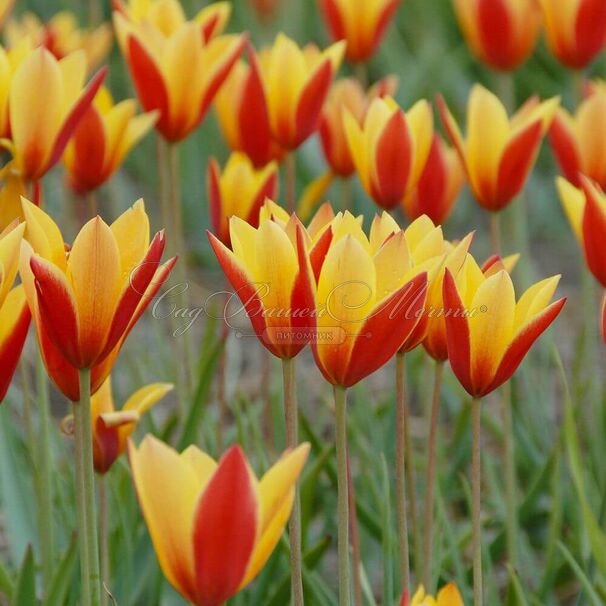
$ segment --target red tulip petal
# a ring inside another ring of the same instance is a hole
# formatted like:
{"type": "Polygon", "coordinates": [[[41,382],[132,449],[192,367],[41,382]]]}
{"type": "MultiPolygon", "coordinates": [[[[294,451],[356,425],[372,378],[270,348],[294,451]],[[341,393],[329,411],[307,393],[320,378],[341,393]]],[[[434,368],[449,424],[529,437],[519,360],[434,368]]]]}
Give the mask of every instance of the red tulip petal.
{"type": "Polygon", "coordinates": [[[332,243],[333,233],[331,226],[323,232],[310,251],[309,255],[313,273],[316,283],[318,282],[323,263],[332,243]]]}
{"type": "Polygon", "coordinates": [[[486,52],[492,64],[502,69],[510,69],[515,65],[510,64],[515,53],[512,44],[517,34],[513,30],[513,26],[510,16],[510,12],[504,0],[480,0],[477,7],[478,29],[482,47],[486,52]]]}
{"type": "Polygon", "coordinates": [[[567,180],[577,187],[580,187],[579,174],[581,170],[581,161],[574,133],[570,129],[566,122],[558,113],[553,120],[549,133],[550,142],[561,170],[567,180]]]}
{"type": "Polygon", "coordinates": [[[593,60],[598,53],[602,50],[606,42],[606,3],[602,0],[580,0],[575,27],[575,36],[577,59],[576,61],[577,67],[583,67],[593,60]]]}
{"type": "Polygon", "coordinates": [[[340,40],[345,38],[345,28],[341,11],[336,0],[320,0],[320,7],[324,15],[333,38],[336,40],[340,40]]]}
{"type": "Polygon", "coordinates": [[[553,303],[530,321],[524,329],[517,335],[508,348],[498,368],[492,383],[481,393],[475,395],[479,397],[486,395],[497,388],[509,379],[517,369],[523,360],[530,348],[538,338],[551,324],[559,314],[566,302],[565,298],[553,303]]]}
{"type": "Polygon", "coordinates": [[[497,199],[494,206],[491,210],[500,210],[510,202],[522,189],[535,160],[541,138],[542,130],[541,120],[537,120],[520,131],[507,145],[500,162],[497,186],[497,199]]]}
{"type": "Polygon", "coordinates": [[[403,111],[397,110],[390,118],[385,125],[376,143],[375,164],[375,176],[372,180],[373,197],[378,204],[387,209],[395,208],[401,202],[405,193],[412,165],[412,151],[413,145],[403,111]]]}
{"type": "Polygon", "coordinates": [[[211,157],[208,163],[207,175],[209,206],[210,223],[214,232],[223,244],[229,247],[230,245],[229,227],[227,221],[222,221],[222,198],[220,186],[220,177],[221,171],[218,163],[215,159],[211,157]],[[222,230],[224,224],[228,227],[222,230]]]}
{"type": "Polygon", "coordinates": [[[295,120],[296,125],[294,139],[290,144],[291,149],[296,148],[308,138],[317,128],[322,108],[329,90],[333,75],[332,65],[329,59],[325,59],[315,71],[305,86],[300,95],[296,111],[295,120]]]}
{"type": "Polygon", "coordinates": [[[49,262],[35,255],[30,259],[30,266],[35,278],[39,311],[41,320],[54,344],[74,367],[81,368],[81,359],[79,341],[78,317],[72,290],[65,277],[58,269],[49,262]]]}
{"type": "Polygon", "coordinates": [[[380,43],[390,22],[394,16],[400,2],[400,0],[392,0],[386,4],[383,9],[376,24],[372,41],[372,44],[368,50],[366,56],[361,58],[361,60],[366,60],[372,55],[380,43]]]}
{"type": "Polygon", "coordinates": [[[606,287],[606,213],[602,208],[601,202],[596,197],[598,194],[594,186],[583,176],[581,183],[585,193],[586,201],[582,224],[583,228],[583,237],[586,260],[590,270],[603,287],[606,287]]]}
{"type": "Polygon", "coordinates": [[[234,446],[225,454],[203,493],[194,516],[193,544],[195,565],[197,603],[203,606],[220,606],[236,592],[243,579],[257,539],[260,512],[257,491],[245,457],[239,446],[234,446]]]}
{"type": "Polygon", "coordinates": [[[251,281],[244,268],[232,252],[211,233],[207,232],[210,243],[225,274],[243,305],[252,325],[254,332],[262,343],[270,352],[279,357],[278,353],[271,342],[267,340],[265,335],[266,323],[263,315],[263,305],[258,295],[258,290],[251,281]]]}
{"type": "Polygon", "coordinates": [[[155,126],[168,140],[172,140],[175,133],[171,131],[169,97],[165,80],[158,65],[136,36],[131,35],[128,39],[128,60],[131,74],[142,108],[146,111],[158,110],[161,116],[155,126]]]}
{"type": "Polygon", "coordinates": [[[275,200],[277,196],[278,186],[278,176],[276,171],[274,171],[269,174],[261,185],[249,212],[248,216],[245,219],[248,224],[255,228],[259,226],[260,211],[266,199],[275,200]]]}
{"type": "Polygon", "coordinates": [[[447,338],[449,359],[453,372],[461,384],[471,395],[475,395],[471,379],[470,331],[464,304],[460,298],[455,281],[450,271],[446,269],[443,287],[443,299],[447,338]]]}
{"type": "Polygon", "coordinates": [[[91,105],[99,89],[103,83],[107,75],[107,68],[102,68],[92,79],[81,95],[64,122],[61,129],[58,134],[46,168],[47,171],[54,166],[60,159],[79,122],[91,105]]]}
{"type": "Polygon", "coordinates": [[[420,320],[422,311],[425,306],[427,294],[427,274],[423,273],[416,276],[400,288],[374,310],[361,329],[355,340],[351,353],[343,385],[348,388],[377,370],[393,357],[413,332],[420,320]]]}

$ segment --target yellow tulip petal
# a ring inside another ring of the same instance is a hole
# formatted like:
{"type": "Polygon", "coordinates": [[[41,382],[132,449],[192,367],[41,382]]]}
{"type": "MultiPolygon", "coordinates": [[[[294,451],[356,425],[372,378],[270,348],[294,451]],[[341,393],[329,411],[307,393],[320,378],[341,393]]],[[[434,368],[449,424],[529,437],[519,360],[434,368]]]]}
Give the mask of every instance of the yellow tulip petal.
{"type": "Polygon", "coordinates": [[[66,261],[65,244],[60,229],[50,216],[40,208],[23,197],[21,201],[26,224],[25,238],[31,245],[36,253],[48,260],[61,269],[65,271],[67,260],[66,261]]]}
{"type": "Polygon", "coordinates": [[[118,248],[120,257],[121,278],[123,284],[128,280],[132,272],[145,256],[150,244],[150,226],[143,199],[139,199],[113,222],[110,228],[118,248]]]}
{"type": "Polygon", "coordinates": [[[585,206],[585,196],[582,190],[575,187],[562,177],[557,177],[556,182],[557,188],[559,193],[561,202],[570,224],[579,242],[582,244],[584,239],[582,225],[585,206]]]}

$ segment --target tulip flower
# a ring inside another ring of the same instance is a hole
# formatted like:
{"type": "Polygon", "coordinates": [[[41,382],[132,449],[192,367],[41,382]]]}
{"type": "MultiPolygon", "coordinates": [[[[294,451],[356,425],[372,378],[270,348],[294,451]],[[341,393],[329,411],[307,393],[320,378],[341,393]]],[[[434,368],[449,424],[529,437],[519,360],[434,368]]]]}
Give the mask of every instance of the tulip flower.
{"type": "Polygon", "coordinates": [[[425,592],[425,588],[421,585],[413,596],[410,602],[408,592],[405,592],[401,601],[400,606],[465,606],[462,597],[458,589],[454,583],[449,583],[442,587],[435,598],[425,592]]]}
{"type": "Polygon", "coordinates": [[[606,43],[606,5],[600,0],[538,0],[543,12],[548,44],[552,52],[561,63],[572,69],[584,69],[600,53],[606,43]]]}
{"type": "Polygon", "coordinates": [[[353,0],[319,0],[323,15],[328,28],[331,34],[335,40],[343,40],[347,42],[346,53],[347,59],[355,63],[364,63],[368,61],[381,43],[387,29],[397,10],[400,0],[368,0],[364,2],[353,0]]]}
{"type": "Polygon", "coordinates": [[[30,53],[20,64],[11,81],[9,95],[11,142],[6,144],[14,156],[16,166],[25,180],[38,181],[58,161],[81,119],[91,104],[106,75],[106,70],[99,71],[85,88],[86,58],[83,51],[77,51],[58,61],[47,49],[39,48],[30,53]]]}
{"type": "Polygon", "coordinates": [[[234,66],[224,84],[217,93],[215,105],[219,122],[223,135],[231,149],[245,153],[257,168],[261,168],[274,160],[281,160],[285,152],[273,138],[271,130],[266,88],[261,70],[259,57],[249,43],[247,51],[248,65],[241,60],[234,66]]]}
{"type": "Polygon", "coordinates": [[[257,479],[240,447],[234,446],[227,451],[218,463],[195,446],[191,446],[181,454],[148,434],[138,449],[129,441],[129,456],[134,482],[142,509],[162,571],[173,587],[189,602],[197,606],[220,606],[252,581],[264,566],[279,540],[291,511],[295,494],[295,485],[307,458],[309,446],[305,444],[284,453],[275,465],[269,469],[261,479],[257,479]]]}
{"type": "Polygon", "coordinates": [[[588,97],[581,102],[574,116],[562,108],[558,110],[550,130],[550,141],[560,168],[567,180],[577,187],[581,187],[581,173],[597,183],[603,188],[606,188],[606,167],[602,160],[606,152],[606,88],[598,86],[588,97]]]}
{"type": "MultiPolygon", "coordinates": [[[[145,23],[152,25],[165,37],[169,38],[186,23],[186,17],[182,6],[179,0],[147,0],[142,2],[138,0],[112,0],[113,10],[119,13],[130,22],[137,25],[145,23]]],[[[214,2],[199,11],[191,20],[199,27],[205,43],[224,31],[231,13],[231,2],[214,2]]]]}
{"type": "Polygon", "coordinates": [[[502,210],[520,193],[534,164],[542,137],[549,128],[559,104],[559,98],[553,98],[541,103],[532,98],[510,118],[500,100],[491,92],[479,85],[474,85],[468,102],[467,121],[467,141],[463,137],[443,98],[438,96],[438,103],[442,119],[448,135],[460,156],[477,202],[485,209],[495,212],[502,210]]]}
{"type": "Polygon", "coordinates": [[[435,224],[441,225],[446,221],[461,190],[465,180],[465,173],[460,160],[456,151],[448,146],[435,132],[427,160],[416,187],[407,194],[403,201],[404,211],[411,220],[426,214],[435,224]]]}
{"type": "Polygon", "coordinates": [[[468,256],[465,279],[457,282],[450,271],[446,272],[443,288],[449,359],[454,373],[471,396],[481,398],[494,390],[511,377],[533,344],[557,317],[565,303],[564,298],[549,304],[559,282],[559,276],[552,277],[532,285],[516,302],[514,288],[508,272],[503,270],[488,276],[484,274],[474,261],[468,256]]]}
{"type": "Polygon", "coordinates": [[[111,94],[103,87],[97,95],[94,102],[88,109],[79,123],[65,151],[64,161],[70,186],[76,193],[83,195],[96,189],[108,180],[118,168],[129,152],[152,128],[158,117],[157,111],[136,116],[136,101],[129,99],[114,105],[111,94]]]}
{"type": "Polygon", "coordinates": [[[109,226],[98,217],[90,221],[82,228],[68,254],[60,230],[48,214],[25,199],[23,205],[27,226],[21,254],[20,271],[30,309],[35,321],[40,348],[48,373],[63,393],[75,403],[79,400],[78,369],[91,369],[91,390],[94,394],[106,379],[127,336],[169,275],[177,259],[159,264],[166,242],[162,231],[149,243],[149,222],[142,199],[109,226]]]}
{"type": "Polygon", "coordinates": [[[322,109],[330,88],[331,83],[341,63],[345,47],[344,42],[337,42],[322,52],[312,44],[300,49],[291,39],[280,33],[271,47],[264,50],[260,57],[261,71],[266,94],[271,132],[277,143],[286,150],[293,150],[300,146],[318,127],[322,109]]]}
{"type": "Polygon", "coordinates": [[[477,58],[495,69],[508,71],[515,69],[525,62],[532,53],[538,38],[541,22],[541,12],[534,0],[454,0],[454,8],[462,31],[467,43],[477,58]]]}
{"type": "Polygon", "coordinates": [[[15,47],[24,37],[29,37],[34,46],[45,46],[58,60],[78,50],[83,50],[86,55],[88,72],[94,69],[105,60],[111,49],[112,41],[112,33],[110,24],[103,24],[93,29],[80,29],[75,15],[69,11],[62,11],[54,15],[47,23],[43,23],[34,13],[28,11],[9,21],[6,25],[4,33],[8,47],[15,47]]]}
{"type": "Polygon", "coordinates": [[[313,318],[313,278],[307,255],[307,245],[304,230],[294,214],[286,226],[272,220],[264,221],[256,228],[235,216],[229,221],[231,250],[209,231],[209,240],[223,270],[245,308],[256,335],[264,346],[274,355],[280,358],[294,358],[311,339],[315,322],[313,318]]]}
{"type": "Polygon", "coordinates": [[[430,151],[433,131],[433,118],[429,104],[424,100],[418,101],[406,114],[391,97],[375,99],[371,104],[362,127],[349,112],[345,112],[345,129],[354,164],[365,190],[378,205],[388,210],[400,204],[405,195],[417,184],[430,151]]]}
{"type": "Polygon", "coordinates": [[[132,394],[125,403],[121,410],[116,411],[112,392],[111,377],[108,377],[96,393],[91,399],[91,407],[94,465],[95,471],[99,474],[107,473],[115,461],[126,449],[128,439],[135,430],[142,415],[148,411],[173,388],[173,384],[163,383],[154,383],[141,388],[132,394]]]}
{"type": "Polygon", "coordinates": [[[31,318],[22,286],[12,288],[18,270],[21,242],[25,226],[13,224],[0,233],[0,403],[4,399],[16,368],[25,342],[31,318]]]}
{"type": "Polygon", "coordinates": [[[157,110],[161,114],[155,126],[166,140],[173,143],[183,140],[200,124],[206,115],[216,93],[243,50],[246,39],[244,35],[227,35],[215,37],[207,41],[200,34],[200,25],[196,22],[185,22],[164,37],[157,28],[140,26],[127,19],[121,11],[114,11],[114,23],[140,103],[145,111],[157,110]],[[187,64],[187,70],[182,69],[187,64]]]}
{"type": "Polygon", "coordinates": [[[276,164],[272,162],[262,169],[256,170],[246,155],[234,151],[230,157],[222,173],[214,157],[210,159],[208,167],[208,184],[209,206],[212,228],[220,241],[228,247],[231,245],[230,234],[230,220],[232,216],[239,217],[254,228],[258,227],[260,210],[266,198],[276,198],[278,183],[278,174],[276,164]]]}

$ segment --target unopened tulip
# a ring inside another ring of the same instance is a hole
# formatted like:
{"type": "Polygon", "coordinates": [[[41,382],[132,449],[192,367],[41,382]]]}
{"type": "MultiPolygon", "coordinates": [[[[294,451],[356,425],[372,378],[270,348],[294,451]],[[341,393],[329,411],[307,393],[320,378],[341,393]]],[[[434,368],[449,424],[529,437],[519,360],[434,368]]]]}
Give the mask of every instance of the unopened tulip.
{"type": "Polygon", "coordinates": [[[206,41],[200,31],[200,25],[194,21],[185,22],[165,36],[148,22],[138,25],[127,19],[121,11],[114,11],[114,22],[119,40],[142,107],[146,111],[158,110],[160,116],[155,127],[168,142],[178,142],[188,136],[204,119],[218,90],[243,50],[246,39],[244,35],[222,35],[206,41]]]}
{"type": "Polygon", "coordinates": [[[356,170],[350,151],[344,124],[344,115],[346,111],[362,126],[371,101],[376,97],[381,97],[394,94],[397,87],[397,78],[391,77],[378,83],[366,93],[361,86],[358,80],[351,78],[344,78],[335,82],[329,94],[323,110],[319,128],[320,139],[326,160],[333,174],[342,177],[349,177],[356,170]]]}
{"type": "Polygon", "coordinates": [[[465,181],[465,172],[456,151],[448,146],[439,135],[434,133],[431,149],[420,178],[415,188],[406,195],[403,202],[404,211],[411,220],[426,214],[435,224],[440,225],[444,223],[450,214],[465,181]]]}
{"type": "MultiPolygon", "coordinates": [[[[168,38],[184,25],[187,20],[183,7],[179,0],[112,0],[113,9],[134,24],[148,23],[158,30],[162,35],[168,38]]],[[[205,42],[222,33],[227,25],[231,12],[231,2],[214,2],[203,8],[193,17],[192,22],[197,25],[205,42]]]]}
{"type": "Polygon", "coordinates": [[[413,596],[411,602],[406,591],[402,597],[400,606],[465,606],[462,597],[456,585],[452,583],[449,583],[440,590],[435,598],[425,592],[425,588],[421,585],[413,596]]]}
{"type": "Polygon", "coordinates": [[[276,198],[278,183],[277,165],[272,162],[262,169],[256,170],[246,155],[234,151],[230,157],[222,173],[214,157],[209,161],[208,174],[209,210],[213,232],[221,242],[227,246],[231,246],[230,233],[230,219],[235,216],[242,219],[253,227],[258,227],[260,210],[264,203],[266,198],[276,198]]]}
{"type": "Polygon", "coordinates": [[[603,160],[606,155],[606,88],[598,85],[588,97],[581,102],[574,116],[562,108],[558,110],[550,130],[550,141],[561,170],[566,179],[576,186],[580,188],[582,174],[598,183],[602,188],[606,188],[606,164],[603,160]]]}
{"type": "Polygon", "coordinates": [[[4,34],[7,45],[12,48],[27,36],[35,46],[45,46],[58,60],[78,50],[85,51],[87,62],[87,69],[90,71],[96,68],[105,60],[111,49],[112,41],[112,33],[110,24],[103,24],[93,29],[81,29],[74,14],[69,11],[61,11],[53,16],[48,22],[44,23],[32,12],[26,12],[17,17],[10,20],[6,25],[4,34]]]}
{"type": "Polygon", "coordinates": [[[383,241],[378,239],[371,242],[364,233],[359,222],[352,215],[339,213],[328,227],[333,237],[319,269],[316,297],[317,323],[317,337],[312,344],[315,360],[326,380],[333,385],[348,388],[381,367],[407,342],[420,321],[427,295],[428,274],[426,269],[413,263],[405,233],[401,230],[383,241]]]}
{"type": "Polygon", "coordinates": [[[467,140],[463,138],[460,130],[441,96],[437,99],[445,128],[463,163],[476,200],[485,209],[496,212],[507,206],[521,191],[535,162],[542,138],[550,126],[559,104],[559,98],[554,98],[540,103],[534,98],[529,101],[510,119],[501,101],[491,92],[479,85],[475,85],[469,98],[467,114],[467,140]]]}
{"type": "Polygon", "coordinates": [[[69,140],[73,134],[79,122],[90,106],[106,75],[106,70],[99,71],[85,88],[86,57],[83,51],[77,51],[58,61],[46,48],[38,48],[30,53],[20,64],[11,81],[9,94],[11,141],[8,145],[15,159],[15,164],[24,179],[34,181],[38,180],[59,161],[69,140]]]}
{"type": "Polygon", "coordinates": [[[369,60],[380,44],[389,25],[397,10],[400,0],[367,0],[363,2],[356,0],[319,0],[321,9],[330,32],[335,40],[345,40],[347,44],[346,55],[349,60],[355,63],[363,63],[369,60]]]}
{"type": "Polygon", "coordinates": [[[180,454],[152,436],[147,436],[138,448],[129,442],[129,456],[134,482],[142,509],[162,571],[170,583],[188,602],[198,606],[221,606],[256,577],[277,545],[291,512],[295,495],[295,486],[307,458],[309,447],[305,444],[284,453],[275,465],[269,469],[261,479],[257,479],[240,447],[234,446],[227,451],[218,463],[195,446],[191,446],[180,454]]]}
{"type": "Polygon", "coordinates": [[[456,281],[452,273],[448,270],[444,279],[443,294],[449,358],[452,369],[461,384],[472,397],[480,398],[488,394],[510,379],[535,341],[555,320],[565,303],[565,298],[550,303],[559,281],[559,276],[546,279],[533,285],[516,301],[514,287],[508,272],[504,270],[486,276],[469,255],[465,268],[465,279],[456,281]]]}
{"type": "Polygon", "coordinates": [[[261,221],[259,227],[255,228],[238,217],[232,217],[230,221],[231,250],[216,237],[209,232],[209,240],[224,272],[241,301],[252,324],[255,334],[263,345],[274,355],[281,358],[293,358],[302,350],[311,338],[314,325],[313,275],[308,258],[306,233],[294,214],[286,224],[272,220],[261,221]]]}
{"type": "Polygon", "coordinates": [[[149,222],[142,199],[109,226],[98,217],[88,222],[80,231],[68,253],[59,228],[45,212],[28,201],[23,200],[27,228],[21,254],[20,271],[30,309],[35,321],[40,348],[48,373],[66,397],[75,402],[79,401],[78,369],[91,369],[91,391],[95,393],[107,377],[127,336],[169,275],[176,259],[160,264],[165,244],[164,232],[157,233],[150,245],[149,236],[149,222]]]}
{"type": "Polygon", "coordinates": [[[272,136],[266,87],[264,83],[258,56],[250,44],[247,51],[248,64],[241,60],[234,66],[224,84],[218,91],[215,104],[221,130],[231,150],[240,151],[248,156],[254,165],[259,168],[274,160],[280,160],[285,152],[272,136]]]}
{"type": "Polygon", "coordinates": [[[97,95],[94,102],[88,109],[79,123],[65,151],[64,161],[70,186],[77,194],[85,194],[98,188],[110,178],[122,163],[129,152],[153,127],[158,117],[157,111],[136,116],[136,102],[130,99],[114,104],[111,95],[106,89],[102,88],[97,95]]]}
{"type": "Polygon", "coordinates": [[[21,224],[17,226],[16,222],[0,233],[0,403],[4,399],[19,360],[27,334],[31,318],[22,286],[12,287],[18,270],[21,244],[25,226],[21,224]]]}
{"type": "Polygon", "coordinates": [[[121,454],[126,450],[128,438],[135,430],[142,415],[148,411],[174,387],[166,383],[154,383],[141,388],[131,395],[120,410],[115,410],[111,381],[109,376],[91,400],[91,414],[92,422],[94,467],[96,472],[100,474],[105,474],[121,454]]]}
{"type": "Polygon", "coordinates": [[[338,42],[323,51],[311,44],[301,49],[293,40],[279,33],[272,46],[264,50],[259,57],[269,113],[269,121],[272,135],[278,144],[286,150],[293,150],[300,146],[318,127],[322,109],[334,77],[341,63],[345,46],[344,42],[338,42]]]}
{"type": "Polygon", "coordinates": [[[478,59],[499,70],[513,70],[526,61],[533,51],[540,31],[541,19],[540,9],[534,0],[454,0],[454,8],[461,28],[467,43],[478,59]]]}
{"type": "Polygon", "coordinates": [[[548,44],[552,52],[561,63],[572,69],[583,69],[600,53],[606,43],[606,4],[601,0],[538,0],[543,12],[548,44]]]}
{"type": "Polygon", "coordinates": [[[345,113],[345,128],[352,157],[361,181],[368,195],[381,207],[389,210],[400,204],[406,194],[414,188],[420,177],[430,151],[433,131],[433,119],[430,105],[424,100],[419,101],[409,111],[404,112],[391,97],[375,99],[371,104],[362,127],[350,113],[345,113]]]}

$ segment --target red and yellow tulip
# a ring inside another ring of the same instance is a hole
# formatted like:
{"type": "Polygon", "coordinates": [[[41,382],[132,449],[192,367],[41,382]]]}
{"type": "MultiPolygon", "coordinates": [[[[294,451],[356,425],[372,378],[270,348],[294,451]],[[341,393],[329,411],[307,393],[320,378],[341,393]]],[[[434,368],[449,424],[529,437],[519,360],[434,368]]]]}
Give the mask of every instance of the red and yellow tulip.
{"type": "Polygon", "coordinates": [[[574,116],[562,108],[558,110],[550,130],[550,141],[562,173],[575,186],[580,187],[582,174],[598,183],[602,188],[606,188],[606,167],[603,159],[606,154],[606,88],[602,86],[597,86],[586,99],[581,102],[574,116]]]}
{"type": "Polygon", "coordinates": [[[380,44],[391,21],[396,13],[400,0],[369,0],[362,2],[355,0],[319,0],[326,24],[331,34],[335,40],[345,40],[347,44],[346,53],[347,59],[355,63],[362,63],[368,61],[380,44]]]}
{"type": "Polygon", "coordinates": [[[541,23],[541,12],[535,0],[454,0],[454,8],[462,31],[467,43],[477,58],[494,68],[501,70],[513,70],[526,61],[533,51],[539,35],[541,23]]]}
{"type": "Polygon", "coordinates": [[[410,601],[407,591],[405,592],[401,601],[400,606],[465,606],[462,597],[458,589],[454,583],[449,583],[441,588],[435,598],[425,592],[425,588],[421,585],[410,601]]]}
{"type": "Polygon", "coordinates": [[[235,216],[229,219],[231,250],[209,231],[209,240],[224,272],[241,301],[258,339],[271,353],[280,358],[293,358],[301,351],[313,336],[314,319],[313,276],[308,256],[308,236],[295,214],[285,223],[271,216],[260,222],[258,229],[235,216]]]}
{"type": "Polygon", "coordinates": [[[420,177],[430,151],[433,132],[433,118],[430,106],[425,100],[418,101],[408,112],[404,112],[391,97],[376,98],[371,104],[361,127],[352,114],[345,112],[345,129],[352,157],[361,181],[366,191],[379,206],[389,210],[400,204],[407,193],[415,187],[420,177]]]}
{"type": "Polygon", "coordinates": [[[157,233],[150,245],[149,236],[149,222],[142,199],[109,226],[98,217],[88,222],[80,231],[68,253],[59,228],[46,212],[24,199],[24,211],[27,227],[21,255],[20,272],[29,306],[35,321],[40,348],[48,373],[66,397],[75,402],[79,400],[78,369],[91,369],[91,387],[93,394],[106,379],[127,336],[169,275],[177,259],[161,264],[160,260],[165,246],[164,232],[157,233]]]}
{"type": "Polygon", "coordinates": [[[19,264],[21,244],[25,226],[14,223],[0,233],[0,403],[4,399],[16,368],[26,339],[31,317],[22,286],[13,287],[19,264]]]}
{"type": "Polygon", "coordinates": [[[444,223],[450,214],[465,181],[465,173],[459,157],[456,151],[448,146],[439,135],[434,133],[432,144],[427,160],[417,184],[405,197],[403,201],[404,211],[411,220],[426,214],[435,224],[440,225],[444,223]]]}
{"type": "MultiPolygon", "coordinates": [[[[112,0],[113,9],[133,24],[147,24],[152,26],[165,37],[169,38],[188,21],[180,1],[178,0],[112,0]]],[[[192,22],[198,26],[204,41],[207,42],[215,36],[221,34],[224,30],[231,14],[231,2],[215,2],[203,8],[193,17],[192,22]]]]}
{"type": "Polygon", "coordinates": [[[114,105],[111,94],[103,87],[97,94],[93,103],[88,109],[79,123],[65,151],[64,161],[70,186],[77,194],[84,194],[98,188],[110,178],[122,163],[129,152],[153,127],[158,117],[157,111],[136,116],[136,102],[130,99],[114,105]]]}
{"type": "Polygon", "coordinates": [[[450,271],[446,272],[443,287],[443,295],[449,359],[453,371],[461,384],[472,397],[481,398],[494,390],[511,378],[533,344],[557,317],[565,303],[564,298],[549,304],[559,282],[559,275],[534,284],[516,301],[515,291],[509,273],[505,270],[484,273],[469,254],[457,280],[450,271]]]}
{"type": "Polygon", "coordinates": [[[85,88],[86,66],[86,57],[83,51],[77,51],[58,61],[46,48],[38,48],[26,56],[16,70],[11,82],[9,96],[11,141],[5,143],[14,156],[16,167],[25,180],[37,181],[59,161],[70,138],[92,102],[106,75],[106,70],[99,71],[85,88]]]}
{"type": "Polygon", "coordinates": [[[284,453],[274,466],[270,468],[260,480],[255,476],[242,450],[237,445],[228,450],[218,463],[195,446],[191,446],[180,454],[152,436],[146,436],[139,448],[129,442],[129,456],[134,482],[142,509],[162,571],[173,587],[189,602],[197,606],[221,606],[232,596],[245,587],[257,576],[279,541],[293,506],[296,484],[307,458],[309,447],[305,444],[284,453]]]}
{"type": "Polygon", "coordinates": [[[581,69],[587,66],[601,51],[606,43],[606,4],[601,0],[538,0],[543,12],[548,44],[552,52],[561,63],[572,69],[581,69]]]}
{"type": "Polygon", "coordinates": [[[128,438],[135,430],[142,415],[148,411],[173,388],[173,384],[163,383],[154,383],[141,388],[131,395],[120,410],[115,410],[111,381],[109,376],[96,393],[91,399],[91,410],[93,441],[93,458],[95,471],[100,474],[105,474],[121,454],[126,450],[128,438]]]}
{"type": "Polygon", "coordinates": [[[80,29],[75,15],[69,11],[61,11],[53,16],[48,22],[44,23],[32,12],[26,12],[10,20],[6,25],[4,34],[8,47],[14,47],[24,38],[28,37],[34,46],[45,46],[58,60],[78,50],[85,51],[88,71],[95,69],[107,58],[112,46],[112,33],[110,24],[103,24],[93,29],[80,29]]]}
{"type": "Polygon", "coordinates": [[[227,246],[231,246],[230,233],[230,220],[232,216],[239,217],[256,229],[259,222],[259,214],[266,198],[275,198],[277,194],[278,182],[278,176],[277,165],[273,162],[262,169],[256,170],[247,156],[238,152],[233,152],[230,157],[222,173],[215,158],[210,159],[208,167],[208,186],[210,219],[213,231],[221,242],[227,246]]]}
{"type": "Polygon", "coordinates": [[[160,116],[155,126],[167,141],[177,142],[188,136],[204,119],[216,94],[243,50],[246,40],[245,35],[224,35],[207,39],[200,31],[201,25],[195,21],[186,21],[164,32],[145,19],[141,25],[130,20],[120,11],[114,11],[114,22],[118,38],[140,101],[144,111],[158,110],[160,116]]]}
{"type": "Polygon", "coordinates": [[[533,97],[510,118],[501,101],[492,93],[480,85],[475,85],[469,99],[467,111],[467,140],[463,137],[443,98],[439,97],[438,102],[444,126],[463,163],[476,200],[485,209],[496,212],[507,206],[521,191],[535,162],[542,138],[550,126],[560,101],[556,97],[541,103],[533,97]]]}
{"type": "MultiPolygon", "coordinates": [[[[400,230],[390,235],[382,229],[374,228],[372,242],[363,232],[360,221],[348,213],[339,213],[323,231],[329,238],[330,242],[322,258],[314,262],[317,277],[316,308],[317,335],[312,344],[313,352],[317,365],[328,382],[337,386],[350,387],[384,365],[411,338],[421,319],[427,295],[428,273],[424,265],[415,265],[410,253],[406,233],[400,230]]],[[[385,218],[383,225],[389,225],[385,218]]]]}

